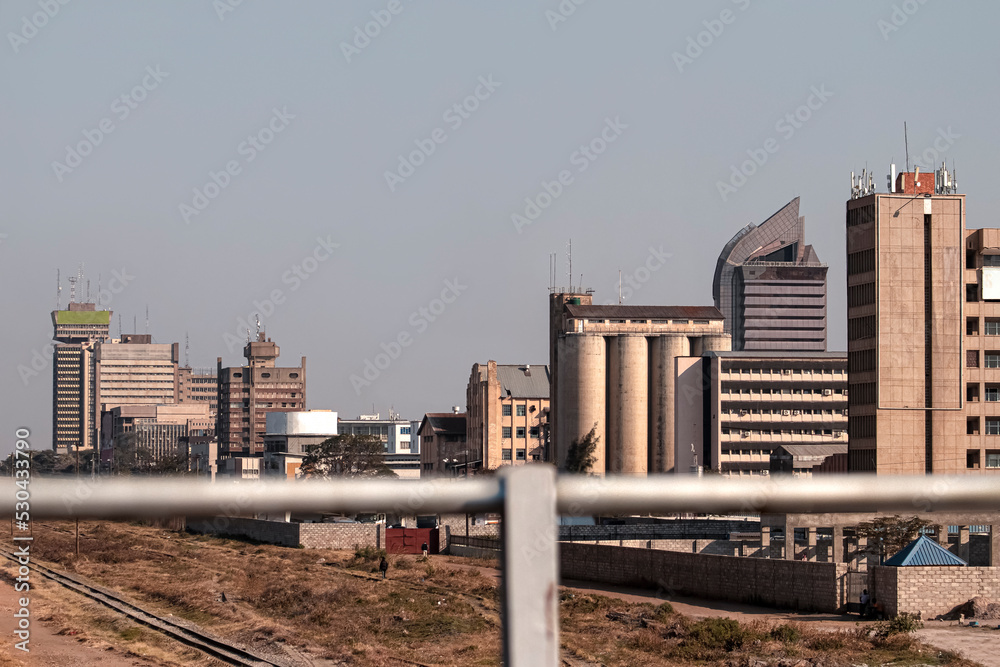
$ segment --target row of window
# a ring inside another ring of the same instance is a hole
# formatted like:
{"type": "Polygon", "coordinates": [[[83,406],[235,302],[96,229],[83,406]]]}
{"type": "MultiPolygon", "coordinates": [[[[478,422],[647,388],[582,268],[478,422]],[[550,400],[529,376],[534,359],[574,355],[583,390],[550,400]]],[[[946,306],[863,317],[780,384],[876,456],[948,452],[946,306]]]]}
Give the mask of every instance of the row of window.
{"type": "Polygon", "coordinates": [[[792,416],[819,416],[846,415],[848,410],[793,409],[795,410],[781,409],[774,410],[768,409],[731,409],[727,411],[723,409],[722,413],[736,416],[757,415],[792,416]]]}
{"type": "MultiPolygon", "coordinates": [[[[507,461],[512,460],[512,450],[508,449],[502,449],[501,456],[502,460],[507,461]]],[[[522,449],[518,449],[516,452],[516,460],[522,461],[526,460],[526,450],[522,449]]],[[[541,454],[531,454],[531,460],[536,461],[541,460],[541,454]]]]}
{"type": "MultiPolygon", "coordinates": [[[[512,428],[508,426],[502,426],[502,438],[511,438],[512,428]]],[[[516,438],[525,438],[526,431],[525,427],[516,427],[516,438]]],[[[529,429],[530,437],[535,438],[539,437],[539,427],[534,426],[529,429]]]]}
{"type": "MultiPolygon", "coordinates": [[[[521,417],[526,416],[526,405],[522,404],[519,404],[515,406],[516,408],[516,416],[521,417]]],[[[511,416],[512,410],[512,406],[509,404],[502,404],[502,416],[511,416]]]]}
{"type": "Polygon", "coordinates": [[[823,396],[842,395],[847,395],[848,391],[841,388],[766,388],[759,388],[753,387],[749,388],[727,387],[723,387],[723,392],[727,392],[731,394],[746,395],[818,395],[823,396]]]}
{"type": "MultiPolygon", "coordinates": [[[[747,438],[753,435],[769,436],[788,435],[819,435],[831,436],[835,435],[834,429],[743,429],[737,428],[733,429],[723,428],[721,430],[722,435],[740,434],[747,438]]],[[[838,435],[842,433],[841,431],[835,431],[838,435]]]]}
{"type": "MultiPolygon", "coordinates": [[[[724,368],[723,370],[733,374],[741,374],[760,375],[769,374],[778,375],[794,373],[802,375],[833,375],[835,370],[830,368],[824,369],[794,369],[780,368],[776,369],[768,368],[752,368],[748,369],[740,368],[724,368]]],[[[837,369],[836,373],[843,373],[843,369],[837,369]]]]}
{"type": "MultiPolygon", "coordinates": [[[[988,351],[983,355],[984,363],[983,367],[988,368],[1000,368],[1000,351],[988,351]]],[[[970,368],[978,368],[980,365],[980,354],[979,350],[966,350],[966,365],[970,368]]]]}

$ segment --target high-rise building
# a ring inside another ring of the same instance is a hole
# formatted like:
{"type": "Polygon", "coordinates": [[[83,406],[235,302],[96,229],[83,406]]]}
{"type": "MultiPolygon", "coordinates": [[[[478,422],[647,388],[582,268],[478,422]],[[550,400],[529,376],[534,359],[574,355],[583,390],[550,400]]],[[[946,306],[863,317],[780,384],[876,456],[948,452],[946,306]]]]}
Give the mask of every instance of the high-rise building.
{"type": "Polygon", "coordinates": [[[1000,446],[991,443],[1000,432],[1000,372],[1000,252],[1000,229],[966,230],[964,195],[960,194],[945,167],[933,173],[907,172],[890,176],[890,192],[878,195],[870,183],[855,184],[846,206],[847,243],[850,470],[887,474],[958,473],[1000,469],[1000,446]]]}
{"type": "Polygon", "coordinates": [[[468,468],[473,471],[481,467],[494,470],[502,465],[518,465],[533,461],[547,461],[548,427],[550,396],[549,368],[544,365],[500,365],[491,360],[486,364],[473,364],[467,390],[467,405],[468,451],[454,467],[463,475],[468,468]]]}
{"type": "Polygon", "coordinates": [[[694,466],[718,471],[726,476],[769,475],[772,455],[779,447],[796,447],[799,453],[811,452],[822,462],[822,458],[847,447],[847,354],[842,352],[734,352],[709,352],[700,357],[682,357],[677,360],[676,396],[677,406],[676,433],[676,460],[678,472],[688,472],[694,466]]]}
{"type": "Polygon", "coordinates": [[[217,368],[197,368],[193,369],[189,366],[178,367],[178,403],[185,404],[202,402],[209,406],[209,414],[214,419],[217,413],[217,368]]]}
{"type": "Polygon", "coordinates": [[[76,448],[96,448],[98,444],[99,408],[95,347],[109,336],[111,311],[98,311],[94,303],[71,302],[65,310],[52,311],[53,339],[58,342],[53,349],[53,398],[52,402],[53,420],[53,450],[59,453],[68,453],[76,448]]]}
{"type": "Polygon", "coordinates": [[[677,358],[730,349],[730,336],[723,331],[723,316],[716,307],[678,306],[593,305],[592,290],[564,292],[554,289],[550,295],[550,352],[553,461],[562,469],[571,445],[594,429],[599,441],[593,473],[640,474],[674,472],[675,405],[674,400],[675,364],[677,358]]]}
{"type": "Polygon", "coordinates": [[[276,367],[275,362],[280,352],[279,347],[260,331],[256,340],[248,342],[243,350],[248,366],[223,368],[221,356],[217,360],[217,377],[218,387],[216,433],[218,438],[220,459],[242,456],[257,457],[262,455],[267,413],[306,410],[306,358],[302,357],[300,367],[276,367]]]}
{"type": "Polygon", "coordinates": [[[713,283],[714,302],[725,318],[725,331],[732,334],[732,350],[776,350],[825,351],[827,343],[826,292],[827,265],[820,262],[812,246],[805,244],[804,218],[799,216],[799,198],[795,198],[760,225],[748,224],[727,243],[719,257],[713,283]]]}
{"type": "Polygon", "coordinates": [[[96,347],[97,382],[102,410],[109,410],[120,405],[165,405],[178,403],[178,344],[160,344],[152,342],[152,336],[148,334],[123,334],[120,339],[99,342],[96,347]]]}

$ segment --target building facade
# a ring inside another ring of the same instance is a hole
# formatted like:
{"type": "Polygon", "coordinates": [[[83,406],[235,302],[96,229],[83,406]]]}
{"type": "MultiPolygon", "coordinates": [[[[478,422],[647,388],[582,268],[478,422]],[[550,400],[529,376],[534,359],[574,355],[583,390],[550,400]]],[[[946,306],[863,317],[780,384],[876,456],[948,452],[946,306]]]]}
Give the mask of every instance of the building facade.
{"type": "Polygon", "coordinates": [[[675,360],[680,357],[730,349],[730,336],[723,331],[723,314],[715,307],[593,305],[592,291],[566,292],[555,290],[550,294],[550,352],[553,461],[563,470],[570,446],[594,429],[599,442],[592,473],[642,474],[674,472],[675,360]]]}
{"type": "Polygon", "coordinates": [[[732,350],[780,350],[825,351],[827,343],[827,265],[820,262],[812,246],[805,244],[804,218],[799,216],[799,198],[795,198],[758,226],[751,223],[737,233],[725,246],[718,260],[713,283],[714,302],[725,318],[725,331],[732,334],[732,350]]]}
{"type": "Polygon", "coordinates": [[[816,454],[829,454],[828,446],[847,444],[848,410],[847,354],[843,353],[812,352],[743,352],[711,352],[700,357],[678,358],[675,399],[677,403],[677,472],[684,473],[698,466],[732,476],[769,474],[773,452],[781,446],[814,446],[816,454]]]}
{"type": "Polygon", "coordinates": [[[123,438],[130,440],[129,445],[136,448],[139,458],[151,464],[179,456],[184,452],[180,442],[190,436],[206,436],[215,426],[209,414],[207,405],[139,405],[116,406],[102,413],[102,436],[101,457],[103,462],[113,460],[115,447],[122,445],[123,438]]]}
{"type": "Polygon", "coordinates": [[[309,410],[294,412],[271,412],[266,415],[266,432],[264,438],[264,477],[296,478],[303,459],[313,447],[338,434],[338,412],[326,410],[309,410]]]}
{"type": "Polygon", "coordinates": [[[549,460],[548,449],[550,379],[548,365],[499,365],[492,360],[487,363],[473,365],[467,389],[467,441],[469,449],[467,459],[457,465],[472,472],[480,468],[495,469],[503,465],[516,465],[549,460]]]}
{"type": "Polygon", "coordinates": [[[420,444],[420,477],[449,476],[457,476],[468,469],[458,467],[463,461],[467,461],[469,457],[466,414],[457,407],[450,413],[426,413],[418,429],[420,444]]]}
{"type": "Polygon", "coordinates": [[[340,434],[367,435],[377,437],[383,444],[386,464],[398,477],[412,479],[419,478],[421,469],[420,456],[420,444],[418,434],[420,422],[402,419],[391,411],[388,419],[381,419],[379,414],[360,415],[357,420],[340,420],[339,424],[340,434]]]}
{"type": "MultiPolygon", "coordinates": [[[[280,353],[279,347],[260,332],[256,340],[248,342],[244,349],[244,356],[247,360],[247,366],[223,368],[221,356],[217,361],[217,405],[216,434],[218,438],[220,459],[239,456],[248,457],[260,457],[264,450],[263,443],[266,430],[266,415],[271,412],[300,411],[306,409],[306,358],[302,357],[300,367],[276,367],[275,362],[280,353]]],[[[238,466],[235,471],[247,471],[250,477],[260,474],[251,462],[244,467],[238,466]]]]}
{"type": "Polygon", "coordinates": [[[964,195],[957,193],[951,176],[944,168],[934,173],[905,172],[890,178],[891,192],[877,195],[872,187],[854,187],[846,206],[848,277],[848,344],[850,379],[850,437],[848,457],[850,470],[886,474],[958,473],[1000,469],[1000,448],[992,445],[991,430],[1000,435],[1000,410],[992,410],[1000,383],[1000,348],[990,332],[1000,330],[1000,285],[993,266],[1000,263],[1000,230],[966,230],[964,195]]]}
{"type": "Polygon", "coordinates": [[[52,448],[55,452],[65,454],[79,448],[96,449],[98,445],[99,407],[95,349],[100,342],[108,339],[112,312],[96,310],[96,304],[71,302],[65,310],[52,311],[53,339],[56,343],[53,348],[52,448]]]}
{"type": "Polygon", "coordinates": [[[178,368],[178,403],[185,404],[204,402],[209,406],[209,413],[214,418],[217,414],[217,394],[218,390],[217,369],[213,368],[203,369],[193,369],[188,366],[178,368]]]}

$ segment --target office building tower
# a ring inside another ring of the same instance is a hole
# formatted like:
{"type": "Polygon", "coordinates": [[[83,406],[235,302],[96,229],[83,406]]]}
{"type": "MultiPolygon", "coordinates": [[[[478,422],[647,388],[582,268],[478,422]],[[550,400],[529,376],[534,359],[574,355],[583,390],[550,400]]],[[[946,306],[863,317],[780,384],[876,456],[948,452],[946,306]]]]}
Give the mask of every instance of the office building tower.
{"type": "Polygon", "coordinates": [[[52,446],[55,452],[65,454],[80,448],[94,449],[98,446],[99,408],[95,349],[98,343],[108,339],[112,311],[97,311],[94,303],[80,303],[73,301],[63,310],[52,311],[53,338],[56,342],[53,349],[53,390],[52,409],[53,413],[52,446]]]}
{"type": "Polygon", "coordinates": [[[713,283],[713,295],[716,306],[725,316],[725,332],[732,334],[732,350],[825,351],[827,342],[826,293],[827,266],[820,262],[812,246],[804,244],[804,218],[799,216],[799,198],[795,198],[760,225],[749,224],[738,232],[725,246],[718,260],[713,283]]]}

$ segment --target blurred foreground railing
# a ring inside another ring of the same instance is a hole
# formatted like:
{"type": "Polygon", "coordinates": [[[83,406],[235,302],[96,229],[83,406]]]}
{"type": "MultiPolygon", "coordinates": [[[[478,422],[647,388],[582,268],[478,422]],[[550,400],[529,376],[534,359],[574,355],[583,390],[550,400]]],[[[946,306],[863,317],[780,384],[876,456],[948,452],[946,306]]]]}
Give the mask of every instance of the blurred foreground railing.
{"type": "Polygon", "coordinates": [[[502,590],[504,663],[513,666],[538,665],[550,667],[558,664],[558,515],[693,513],[813,513],[866,512],[922,514],[937,511],[995,511],[1000,509],[1000,478],[989,476],[899,476],[833,475],[817,478],[724,479],[719,477],[655,476],[644,478],[557,477],[551,465],[532,465],[506,469],[496,477],[461,480],[402,481],[397,480],[210,483],[180,479],[57,480],[33,477],[28,492],[4,481],[8,517],[27,493],[31,518],[151,518],[183,515],[234,517],[261,512],[381,512],[432,514],[502,512],[503,580],[502,590]]]}

